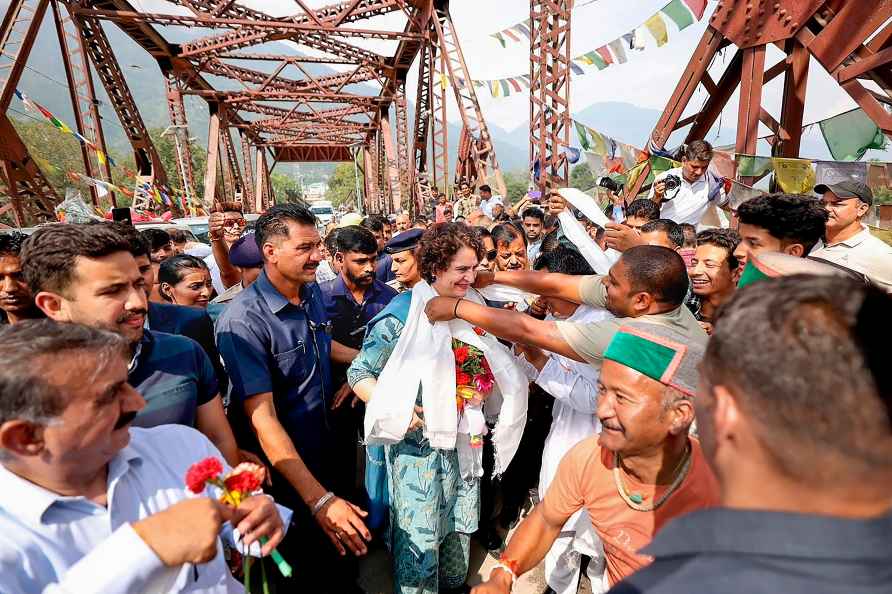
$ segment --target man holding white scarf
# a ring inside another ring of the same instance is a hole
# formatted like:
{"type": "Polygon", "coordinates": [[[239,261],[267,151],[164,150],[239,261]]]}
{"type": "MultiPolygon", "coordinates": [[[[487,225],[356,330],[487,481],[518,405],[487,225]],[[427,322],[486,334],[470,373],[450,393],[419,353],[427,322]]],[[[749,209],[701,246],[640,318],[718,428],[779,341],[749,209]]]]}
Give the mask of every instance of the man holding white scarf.
{"type": "Polygon", "coordinates": [[[482,298],[471,289],[483,248],[477,233],[461,223],[436,225],[423,236],[417,257],[423,279],[409,292],[398,295],[369,325],[363,347],[348,371],[348,380],[355,393],[367,403],[365,426],[368,445],[385,445],[395,583],[395,591],[401,594],[433,594],[437,592],[463,592],[468,569],[470,534],[477,529],[479,510],[479,478],[482,474],[482,447],[476,447],[471,438],[486,432],[483,414],[498,419],[493,436],[496,452],[496,474],[504,471],[518,447],[526,418],[527,380],[509,351],[493,337],[461,321],[432,325],[424,314],[425,303],[439,295],[465,298],[482,304],[482,298]],[[494,387],[477,413],[460,412],[456,404],[456,371],[453,338],[482,351],[494,378],[494,387]]]}

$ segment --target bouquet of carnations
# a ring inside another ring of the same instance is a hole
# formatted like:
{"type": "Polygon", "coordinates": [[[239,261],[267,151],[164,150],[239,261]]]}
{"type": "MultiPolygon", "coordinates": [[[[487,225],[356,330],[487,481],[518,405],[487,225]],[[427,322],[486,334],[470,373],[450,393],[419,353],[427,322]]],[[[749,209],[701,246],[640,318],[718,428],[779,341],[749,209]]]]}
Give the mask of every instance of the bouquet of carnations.
{"type": "MultiPolygon", "coordinates": [[[[491,392],[495,381],[493,374],[482,351],[457,339],[453,339],[452,347],[455,358],[456,380],[456,399],[459,416],[460,429],[466,428],[470,436],[471,447],[483,447],[483,437],[487,430],[484,416],[482,411],[484,402],[491,392]]],[[[473,328],[478,335],[484,333],[480,328],[473,328]]]]}
{"type": "MultiPolygon", "coordinates": [[[[223,464],[217,458],[209,457],[192,465],[188,470],[185,479],[188,490],[196,494],[202,494],[208,485],[212,485],[221,490],[220,501],[224,504],[236,508],[247,498],[260,491],[264,475],[264,468],[254,463],[241,463],[223,477],[223,464]]],[[[270,555],[283,576],[288,577],[292,576],[292,568],[275,548],[270,555]]],[[[250,570],[252,557],[245,553],[243,560],[245,591],[249,593],[250,583],[250,570]]],[[[265,572],[265,566],[261,563],[263,593],[269,590],[265,572]]],[[[261,546],[269,540],[265,537],[260,537],[261,546]]]]}

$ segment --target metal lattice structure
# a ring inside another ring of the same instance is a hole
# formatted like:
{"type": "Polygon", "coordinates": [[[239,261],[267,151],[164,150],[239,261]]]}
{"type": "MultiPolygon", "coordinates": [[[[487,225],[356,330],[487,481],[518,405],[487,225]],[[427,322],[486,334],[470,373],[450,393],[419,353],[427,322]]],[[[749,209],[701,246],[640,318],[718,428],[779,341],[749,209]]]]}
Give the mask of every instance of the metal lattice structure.
{"type": "MultiPolygon", "coordinates": [[[[651,136],[651,147],[662,149],[673,132],[688,127],[684,142],[704,138],[737,88],[740,92],[735,151],[744,154],[755,154],[760,122],[772,131],[772,155],[780,157],[799,157],[809,64],[811,57],[821,64],[840,86],[888,136],[892,134],[892,54],[892,0],[750,0],[746,2],[720,1],[703,36],[651,136]],[[762,106],[763,86],[782,74],[784,78],[781,110],[777,118],[762,106]],[[707,71],[717,52],[733,44],[735,52],[716,82],[707,71]],[[693,114],[683,117],[695,90],[701,85],[709,93],[706,102],[693,114]],[[772,44],[785,54],[778,62],[766,68],[766,50],[772,44]]],[[[629,190],[629,196],[636,196],[648,174],[647,170],[629,190]]],[[[754,182],[753,178],[741,178],[744,183],[754,182]]]]}
{"type": "MultiPolygon", "coordinates": [[[[261,211],[274,203],[269,172],[275,163],[353,161],[357,148],[362,149],[366,211],[389,213],[401,208],[419,211],[429,202],[431,173],[447,186],[446,99],[451,88],[465,128],[455,179],[479,184],[487,180],[504,189],[491,140],[476,99],[449,12],[447,0],[348,0],[316,9],[296,0],[295,14],[276,16],[226,0],[168,0],[172,10],[161,14],[143,11],[127,0],[12,0],[0,29],[0,177],[0,214],[10,210],[19,225],[51,219],[59,197],[34,161],[6,114],[39,28],[49,8],[55,21],[78,132],[107,153],[93,78],[98,77],[132,147],[139,181],[178,189],[190,211],[207,210],[221,200],[241,200],[246,210],[261,211]],[[165,171],[105,30],[115,25],[156,60],[163,76],[170,134],[176,149],[176,171],[165,171]],[[195,171],[186,103],[189,95],[205,100],[209,116],[206,171],[195,171]],[[406,82],[407,72],[417,61],[420,75],[416,97],[414,134],[410,137],[406,82]],[[370,19],[398,12],[402,26],[381,27],[370,19]],[[434,117],[432,98],[439,97],[440,114],[434,117]],[[428,160],[428,142],[435,139],[432,154],[428,160]],[[171,31],[190,31],[170,38],[171,31]]],[[[83,150],[84,170],[88,176],[111,182],[113,173],[107,164],[99,164],[93,151],[83,150]]]]}

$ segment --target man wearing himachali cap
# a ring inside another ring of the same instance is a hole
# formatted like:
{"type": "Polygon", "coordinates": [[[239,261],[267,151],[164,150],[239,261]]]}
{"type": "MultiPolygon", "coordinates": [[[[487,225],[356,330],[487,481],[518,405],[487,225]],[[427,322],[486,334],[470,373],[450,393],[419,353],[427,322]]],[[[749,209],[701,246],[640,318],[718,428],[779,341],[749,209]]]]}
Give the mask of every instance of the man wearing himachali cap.
{"type": "Polygon", "coordinates": [[[694,395],[698,379],[697,368],[705,350],[703,344],[687,342],[682,334],[666,326],[630,319],[618,330],[605,351],[599,382],[597,414],[603,428],[601,434],[580,442],[565,456],[543,501],[522,522],[487,582],[471,591],[475,594],[509,593],[516,577],[536,566],[546,554],[568,518],[585,507],[603,544],[606,564],[605,582],[611,586],[648,564],[651,558],[638,553],[669,520],[688,512],[714,506],[719,502],[718,484],[706,462],[698,440],[688,435],[694,416],[694,395]]]}

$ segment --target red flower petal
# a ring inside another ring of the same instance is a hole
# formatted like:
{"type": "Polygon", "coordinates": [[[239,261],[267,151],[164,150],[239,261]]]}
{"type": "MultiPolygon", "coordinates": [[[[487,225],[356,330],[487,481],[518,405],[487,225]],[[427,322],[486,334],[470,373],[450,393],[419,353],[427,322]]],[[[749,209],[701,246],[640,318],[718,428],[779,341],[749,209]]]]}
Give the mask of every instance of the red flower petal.
{"type": "Polygon", "coordinates": [[[204,491],[207,481],[218,477],[223,471],[222,463],[216,457],[209,457],[192,465],[188,470],[186,474],[185,481],[188,489],[193,493],[198,494],[204,491]]]}

